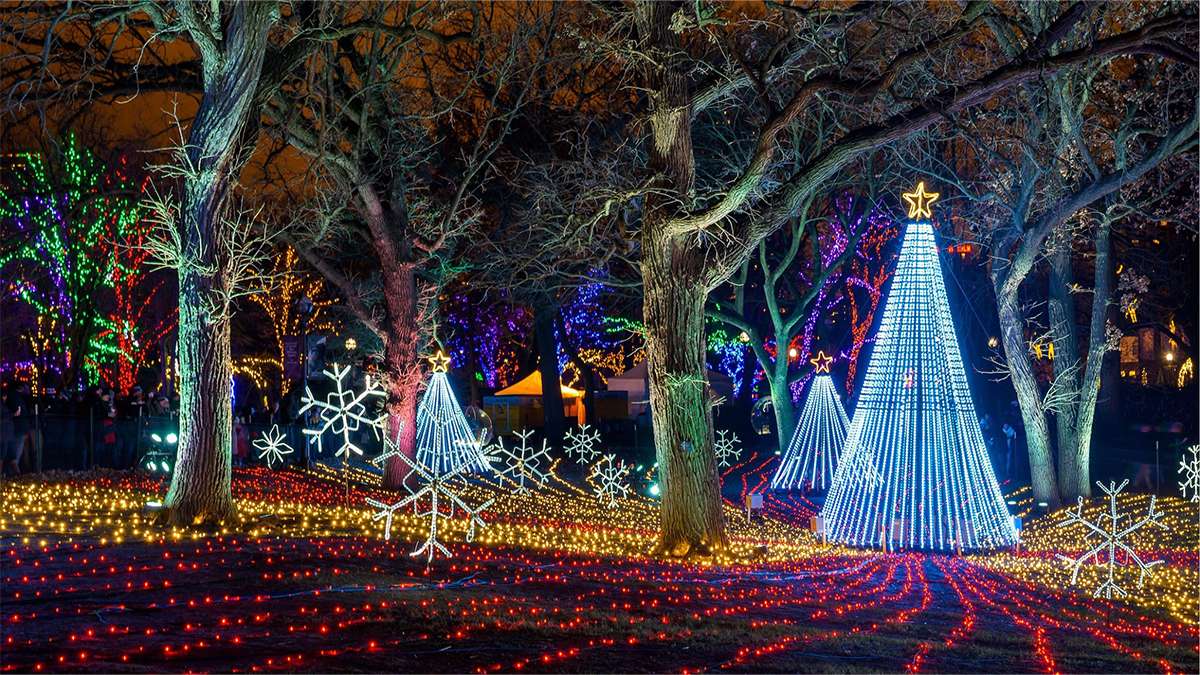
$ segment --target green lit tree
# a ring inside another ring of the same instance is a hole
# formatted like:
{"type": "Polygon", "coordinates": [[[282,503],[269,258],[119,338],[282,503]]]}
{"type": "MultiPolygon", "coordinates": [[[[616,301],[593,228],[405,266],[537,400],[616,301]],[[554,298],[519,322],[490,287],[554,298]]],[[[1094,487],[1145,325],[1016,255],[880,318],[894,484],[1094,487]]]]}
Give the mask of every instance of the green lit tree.
{"type": "Polygon", "coordinates": [[[114,322],[104,308],[122,276],[131,270],[120,248],[140,225],[139,187],[123,158],[108,164],[86,147],[71,133],[44,153],[20,152],[8,158],[8,181],[0,185],[0,218],[6,234],[0,246],[0,269],[11,282],[5,291],[35,311],[43,325],[54,327],[41,336],[46,357],[40,368],[58,372],[62,385],[71,387],[95,378],[113,360],[120,344],[113,333],[114,322]]]}

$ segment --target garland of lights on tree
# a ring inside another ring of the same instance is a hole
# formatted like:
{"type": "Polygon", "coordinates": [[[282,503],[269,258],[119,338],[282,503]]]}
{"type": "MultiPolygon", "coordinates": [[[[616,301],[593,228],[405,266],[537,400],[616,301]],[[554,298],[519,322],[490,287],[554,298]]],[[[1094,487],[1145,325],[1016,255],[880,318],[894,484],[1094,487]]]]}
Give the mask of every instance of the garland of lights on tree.
{"type": "Polygon", "coordinates": [[[791,440],[771,481],[771,489],[784,490],[808,488],[823,491],[832,477],[844,442],[849,421],[837,394],[830,372],[831,358],[822,351],[810,361],[815,367],[815,375],[804,402],[799,422],[791,440]]]}
{"type": "Polygon", "coordinates": [[[846,446],[822,512],[826,536],[831,540],[854,545],[943,550],[996,548],[1015,544],[1018,536],[990,465],[963,366],[936,247],[929,206],[938,196],[919,183],[915,192],[904,194],[909,219],[895,275],[886,301],[882,321],[846,441],[846,446]],[[863,479],[874,470],[883,480],[863,479]]]}
{"type": "Polygon", "coordinates": [[[12,244],[0,252],[0,268],[5,279],[14,279],[1,290],[34,312],[33,325],[22,332],[32,357],[15,365],[28,374],[35,391],[48,384],[43,377],[50,373],[72,376],[77,384],[81,372],[89,383],[104,382],[126,392],[134,385],[139,370],[157,353],[161,340],[175,328],[176,314],[151,311],[163,280],[149,281],[144,243],[151,226],[141,215],[136,196],[145,184],[134,179],[124,156],[105,164],[71,133],[62,142],[60,151],[51,156],[28,152],[0,156],[0,169],[9,179],[0,189],[0,221],[12,244]]]}
{"type": "Polygon", "coordinates": [[[464,471],[486,472],[488,468],[488,461],[484,456],[481,442],[472,432],[451,388],[447,374],[450,358],[440,351],[429,358],[432,372],[429,383],[417,410],[417,430],[416,447],[417,461],[437,474],[447,474],[462,467],[464,471]]]}

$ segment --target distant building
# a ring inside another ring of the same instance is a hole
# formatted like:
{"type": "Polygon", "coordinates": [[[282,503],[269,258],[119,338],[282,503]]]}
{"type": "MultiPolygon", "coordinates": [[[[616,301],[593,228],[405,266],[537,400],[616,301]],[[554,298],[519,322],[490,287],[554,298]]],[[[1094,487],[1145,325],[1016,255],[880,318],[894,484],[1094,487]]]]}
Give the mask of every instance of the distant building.
{"type": "Polygon", "coordinates": [[[1119,344],[1120,360],[1119,371],[1122,379],[1144,386],[1183,388],[1196,376],[1194,359],[1182,351],[1179,344],[1169,333],[1153,325],[1142,325],[1134,327],[1133,334],[1122,336],[1119,344]]]}

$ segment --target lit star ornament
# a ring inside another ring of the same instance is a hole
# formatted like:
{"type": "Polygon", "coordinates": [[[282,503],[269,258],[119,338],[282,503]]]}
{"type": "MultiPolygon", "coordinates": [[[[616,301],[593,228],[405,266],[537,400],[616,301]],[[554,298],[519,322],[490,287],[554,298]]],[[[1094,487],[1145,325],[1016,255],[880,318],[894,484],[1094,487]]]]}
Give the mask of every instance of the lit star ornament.
{"type": "Polygon", "coordinates": [[[443,373],[448,372],[448,370],[450,359],[445,353],[440,350],[428,358],[433,373],[443,373]]]}
{"type": "Polygon", "coordinates": [[[926,192],[924,182],[920,181],[913,192],[903,193],[902,197],[908,205],[908,218],[916,220],[933,218],[929,206],[939,199],[941,193],[926,192]]]}
{"type": "Polygon", "coordinates": [[[829,373],[833,358],[825,354],[823,350],[818,352],[817,356],[810,360],[810,363],[815,366],[815,373],[829,373]]]}

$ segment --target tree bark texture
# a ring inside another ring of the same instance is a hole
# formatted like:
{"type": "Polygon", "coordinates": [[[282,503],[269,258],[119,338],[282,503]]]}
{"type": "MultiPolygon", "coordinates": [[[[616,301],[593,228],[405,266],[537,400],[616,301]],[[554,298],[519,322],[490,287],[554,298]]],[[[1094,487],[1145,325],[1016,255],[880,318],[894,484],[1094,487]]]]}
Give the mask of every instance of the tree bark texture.
{"type": "Polygon", "coordinates": [[[180,524],[227,520],[236,514],[231,492],[232,427],[232,373],[228,302],[232,284],[227,234],[230,191],[245,158],[247,125],[258,112],[253,109],[270,27],[278,16],[272,3],[244,3],[222,8],[229,13],[220,43],[201,45],[205,91],[188,135],[186,151],[190,167],[183,183],[180,213],[179,320],[180,425],[176,465],[164,504],[169,521],[180,524]]]}
{"type": "Polygon", "coordinates": [[[1090,322],[1088,352],[1080,389],[1079,407],[1076,416],[1076,446],[1065,451],[1074,451],[1076,469],[1075,474],[1076,483],[1071,488],[1070,496],[1091,497],[1090,456],[1092,434],[1107,349],[1107,318],[1112,292],[1111,232],[1108,222],[1102,222],[1095,236],[1095,265],[1093,297],[1090,322]]]}
{"type": "Polygon", "coordinates": [[[1056,353],[1053,365],[1055,387],[1061,394],[1063,399],[1054,412],[1057,443],[1058,479],[1060,491],[1064,499],[1069,499],[1077,482],[1077,472],[1076,457],[1073,451],[1077,444],[1076,406],[1079,394],[1078,390],[1080,359],[1076,337],[1076,305],[1071,290],[1073,281],[1072,256],[1071,246],[1069,242],[1061,244],[1050,256],[1049,294],[1048,311],[1051,329],[1050,333],[1056,353]]]}
{"type": "Polygon", "coordinates": [[[713,426],[705,364],[704,306],[708,293],[705,257],[691,235],[671,231],[671,218],[692,200],[695,168],[691,135],[691,99],[687,76],[687,57],[681,50],[679,35],[670,29],[671,18],[681,4],[664,2],[641,2],[634,11],[641,41],[655,55],[646,73],[650,112],[649,169],[655,175],[659,194],[649,193],[644,206],[642,236],[643,317],[646,331],[650,405],[662,498],[659,551],[678,556],[721,551],[728,545],[713,446],[713,426]]]}
{"type": "Polygon", "coordinates": [[[769,382],[776,423],[778,448],[781,453],[786,450],[795,431],[796,419],[796,411],[793,405],[788,372],[788,364],[787,345],[777,346],[776,362],[771,365],[775,372],[769,382]]]}
{"type": "Polygon", "coordinates": [[[1010,289],[1001,284],[995,288],[998,304],[998,314],[1003,346],[1012,382],[1017,396],[1025,430],[1033,493],[1036,501],[1045,502],[1055,508],[1060,503],[1055,470],[1050,444],[1047,420],[1042,410],[1041,398],[1030,360],[1024,333],[1024,320],[1016,288],[1010,289]]]}
{"type": "Polygon", "coordinates": [[[558,363],[557,343],[555,330],[558,308],[552,304],[545,304],[535,308],[534,319],[534,327],[539,359],[539,371],[542,383],[542,396],[544,415],[544,432],[548,441],[552,444],[560,443],[565,430],[565,421],[558,363]]]}
{"type": "MultiPolygon", "coordinates": [[[[387,432],[392,439],[399,437],[398,449],[406,458],[416,458],[417,411],[421,386],[422,372],[418,357],[418,315],[415,265],[390,261],[382,265],[385,290],[385,304],[389,329],[385,350],[388,422],[387,432]]],[[[401,458],[393,457],[386,463],[382,487],[393,489],[401,489],[405,477],[409,472],[407,464],[401,458]]]]}
{"type": "Polygon", "coordinates": [[[643,262],[645,293],[643,308],[646,326],[646,348],[650,386],[649,395],[662,498],[660,548],[663,552],[678,556],[722,550],[727,544],[719,480],[713,450],[713,425],[704,355],[705,345],[703,310],[708,290],[670,273],[676,248],[670,245],[666,251],[647,249],[643,262]]]}

